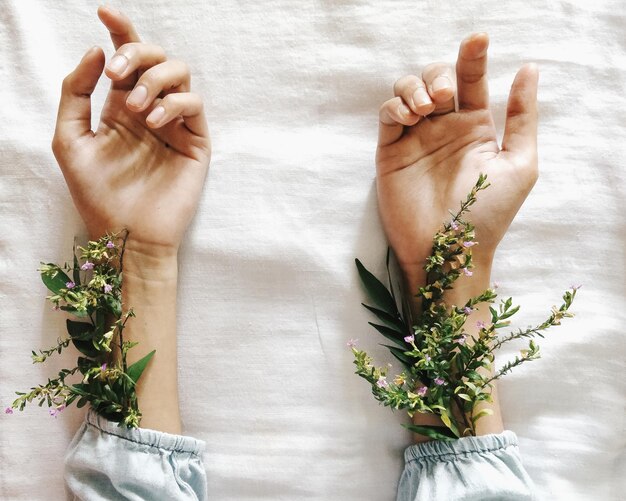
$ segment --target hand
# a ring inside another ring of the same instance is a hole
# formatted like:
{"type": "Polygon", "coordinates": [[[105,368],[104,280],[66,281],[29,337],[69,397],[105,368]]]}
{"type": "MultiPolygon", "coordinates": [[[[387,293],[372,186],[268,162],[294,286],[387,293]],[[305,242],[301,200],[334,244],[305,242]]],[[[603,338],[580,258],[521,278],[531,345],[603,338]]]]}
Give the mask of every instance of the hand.
{"type": "Polygon", "coordinates": [[[95,47],[88,51],[75,69],[64,81],[52,149],[63,173],[75,204],[87,227],[91,239],[95,239],[108,231],[130,230],[127,246],[150,255],[172,255],[176,253],[184,233],[196,210],[210,160],[210,141],[201,98],[190,91],[190,73],[186,63],[167,59],[161,47],[141,42],[130,20],[122,14],[110,8],[100,7],[98,11],[99,18],[109,31],[116,50],[105,71],[112,83],[95,133],[90,130],[91,110],[90,97],[104,69],[105,57],[101,48],[95,47]]]}
{"type": "Polygon", "coordinates": [[[456,81],[451,67],[441,62],[425,66],[421,77],[407,76],[397,81],[394,87],[395,96],[380,107],[380,127],[377,154],[377,185],[380,213],[385,232],[412,289],[424,284],[425,276],[422,268],[431,251],[433,235],[450,216],[448,210],[456,211],[476,181],[480,172],[487,174],[491,187],[481,193],[468,218],[475,226],[478,246],[473,248],[473,259],[478,266],[489,267],[497,246],[537,178],[537,115],[536,98],[538,74],[536,65],[525,65],[517,73],[509,95],[506,122],[502,146],[498,145],[495,128],[489,105],[487,77],[487,56],[488,38],[486,34],[473,34],[461,43],[456,68],[456,81]],[[454,111],[457,92],[458,96],[458,111],[454,111]]]}

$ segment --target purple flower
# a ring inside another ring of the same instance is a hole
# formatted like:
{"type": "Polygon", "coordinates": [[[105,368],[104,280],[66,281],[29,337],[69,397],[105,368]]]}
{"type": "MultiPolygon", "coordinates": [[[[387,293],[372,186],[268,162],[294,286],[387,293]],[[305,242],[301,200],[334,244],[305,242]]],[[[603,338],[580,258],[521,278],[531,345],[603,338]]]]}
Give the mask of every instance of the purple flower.
{"type": "Polygon", "coordinates": [[[465,306],[463,309],[463,310],[466,315],[470,315],[472,313],[473,309],[471,307],[465,306]]]}
{"type": "Polygon", "coordinates": [[[100,368],[103,373],[107,368],[107,364],[105,362],[100,368]]]}
{"type": "Polygon", "coordinates": [[[81,270],[85,271],[90,270],[92,270],[94,267],[94,263],[87,261],[81,266],[81,270]]]}
{"type": "Polygon", "coordinates": [[[459,226],[455,220],[452,220],[450,224],[451,229],[455,231],[457,231],[459,228],[459,226]]]}
{"type": "Polygon", "coordinates": [[[496,281],[493,282],[493,287],[494,289],[498,289],[499,285],[500,284],[496,281]]]}
{"type": "Polygon", "coordinates": [[[65,284],[67,289],[72,289],[77,285],[72,281],[70,281],[65,284]]]}
{"type": "Polygon", "coordinates": [[[66,405],[64,404],[62,404],[56,408],[52,409],[49,410],[49,414],[53,417],[56,418],[60,412],[61,413],[66,407],[66,405]]]}
{"type": "Polygon", "coordinates": [[[424,358],[426,362],[430,362],[431,361],[431,357],[430,356],[426,354],[424,357],[424,358]]]}
{"type": "Polygon", "coordinates": [[[471,277],[473,274],[473,272],[467,268],[465,266],[462,270],[465,276],[471,277]]]}
{"type": "Polygon", "coordinates": [[[13,414],[13,409],[11,407],[7,407],[5,410],[5,414],[13,414]]]}
{"type": "Polygon", "coordinates": [[[460,338],[455,339],[455,342],[461,345],[464,345],[466,341],[467,337],[465,334],[459,337],[460,338]]]}
{"type": "Polygon", "coordinates": [[[115,244],[111,241],[109,240],[106,245],[107,248],[110,249],[114,248],[115,246],[115,244]]]}
{"type": "Polygon", "coordinates": [[[382,376],[381,375],[376,383],[376,385],[380,388],[387,388],[388,386],[388,382],[386,381],[386,377],[382,376]]]}
{"type": "Polygon", "coordinates": [[[445,381],[443,378],[439,377],[437,377],[436,379],[435,377],[434,383],[439,386],[444,385],[445,381]]]}
{"type": "Polygon", "coordinates": [[[350,348],[355,348],[358,341],[358,339],[353,339],[355,338],[351,339],[345,344],[350,348]]]}
{"type": "Polygon", "coordinates": [[[464,241],[462,245],[467,248],[471,247],[477,244],[473,241],[464,241]]]}
{"type": "Polygon", "coordinates": [[[113,286],[109,284],[105,284],[103,288],[105,294],[111,292],[113,288],[113,286]]]}
{"type": "Polygon", "coordinates": [[[485,322],[483,321],[477,321],[476,324],[476,328],[477,326],[480,330],[481,329],[485,328],[485,322]]]}
{"type": "Polygon", "coordinates": [[[417,390],[417,394],[422,397],[423,397],[427,394],[428,390],[428,388],[424,386],[417,390]]]}
{"type": "Polygon", "coordinates": [[[413,335],[409,335],[409,336],[404,337],[404,341],[407,343],[413,343],[415,339],[413,335]]]}
{"type": "Polygon", "coordinates": [[[577,290],[581,288],[582,286],[582,284],[576,285],[572,284],[574,285],[570,285],[570,288],[574,290],[577,290]]]}

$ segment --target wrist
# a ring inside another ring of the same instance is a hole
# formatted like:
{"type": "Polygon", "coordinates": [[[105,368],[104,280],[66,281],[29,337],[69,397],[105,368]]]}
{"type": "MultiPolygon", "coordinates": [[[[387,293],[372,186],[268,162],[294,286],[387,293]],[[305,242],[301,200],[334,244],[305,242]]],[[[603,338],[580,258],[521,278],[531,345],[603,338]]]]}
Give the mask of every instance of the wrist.
{"type": "Polygon", "coordinates": [[[124,281],[129,280],[157,283],[165,283],[176,282],[177,278],[178,265],[177,258],[177,250],[171,250],[167,252],[160,251],[155,253],[150,250],[127,241],[122,261],[124,281]]]}

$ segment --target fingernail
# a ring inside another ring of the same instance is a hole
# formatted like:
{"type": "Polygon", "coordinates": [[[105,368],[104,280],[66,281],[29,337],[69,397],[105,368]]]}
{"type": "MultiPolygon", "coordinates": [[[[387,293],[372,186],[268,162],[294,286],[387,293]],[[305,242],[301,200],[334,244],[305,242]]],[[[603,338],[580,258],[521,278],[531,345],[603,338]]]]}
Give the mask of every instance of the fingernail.
{"type": "Polygon", "coordinates": [[[107,66],[111,72],[121,74],[128,65],[128,60],[125,56],[121,55],[115,55],[109,62],[107,66]]]}
{"type": "Polygon", "coordinates": [[[410,110],[406,105],[402,104],[401,103],[398,107],[398,112],[402,115],[408,116],[410,114],[410,110]]]}
{"type": "Polygon", "coordinates": [[[431,104],[432,102],[427,92],[424,88],[420,87],[414,92],[413,99],[416,106],[423,106],[431,104]]]}
{"type": "Polygon", "coordinates": [[[137,85],[129,95],[127,99],[127,103],[133,106],[137,107],[141,107],[145,102],[147,98],[148,93],[147,92],[147,88],[143,85],[137,85]]]}
{"type": "Polygon", "coordinates": [[[452,84],[449,78],[445,76],[439,76],[435,78],[431,85],[433,92],[438,92],[442,90],[452,89],[452,84]]]}
{"type": "Polygon", "coordinates": [[[152,111],[148,116],[146,120],[150,122],[155,125],[157,125],[165,115],[165,111],[164,107],[160,106],[159,106],[153,110],[152,111]]]}

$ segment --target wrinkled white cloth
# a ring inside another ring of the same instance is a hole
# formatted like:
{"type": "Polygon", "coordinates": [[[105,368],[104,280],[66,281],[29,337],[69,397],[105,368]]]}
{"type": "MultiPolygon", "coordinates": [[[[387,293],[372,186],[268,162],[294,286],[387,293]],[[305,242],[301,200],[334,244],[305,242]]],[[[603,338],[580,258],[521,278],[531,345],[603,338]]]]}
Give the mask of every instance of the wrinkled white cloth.
{"type": "MultiPolygon", "coordinates": [[[[356,338],[383,363],[391,360],[368,325],[353,259],[358,256],[373,272],[383,272],[386,244],[378,218],[373,180],[378,106],[391,95],[393,81],[435,60],[454,61],[460,40],[471,31],[488,31],[491,37],[491,97],[498,127],[502,130],[507,92],[517,67],[529,60],[540,64],[540,179],[500,246],[492,273],[504,297],[511,295],[523,306],[515,322],[521,326],[542,321],[570,283],[583,283],[573,310],[578,314],[540,341],[543,357],[504,378],[500,391],[506,427],[518,434],[523,461],[542,496],[552,500],[618,500],[626,488],[625,416],[624,270],[625,102],[624,7],[622,1],[525,0],[468,2],[388,0],[301,1],[271,0],[262,2],[139,0],[122,3],[145,40],[163,45],[169,56],[186,60],[193,70],[192,87],[205,97],[215,150],[203,199],[180,255],[179,335],[181,401],[185,433],[206,442],[208,490],[216,501],[281,500],[394,500],[409,436],[400,425],[405,417],[375,404],[366,383],[355,375],[346,340],[356,338]]],[[[30,365],[30,349],[52,346],[64,330],[64,315],[52,312],[36,270],[40,261],[62,262],[70,258],[73,236],[86,236],[50,149],[61,81],[90,46],[98,44],[113,53],[107,34],[95,15],[97,1],[4,1],[0,10],[0,226],[0,403],[9,405],[14,390],[28,388],[76,360],[70,352],[43,367],[30,365]]],[[[63,499],[62,458],[84,412],[70,408],[55,420],[34,406],[22,414],[0,415],[0,498],[7,501],[63,499]]],[[[93,100],[96,110],[102,104],[108,84],[104,76],[93,100]]],[[[500,354],[500,362],[515,354],[521,343],[500,354]]]]}

